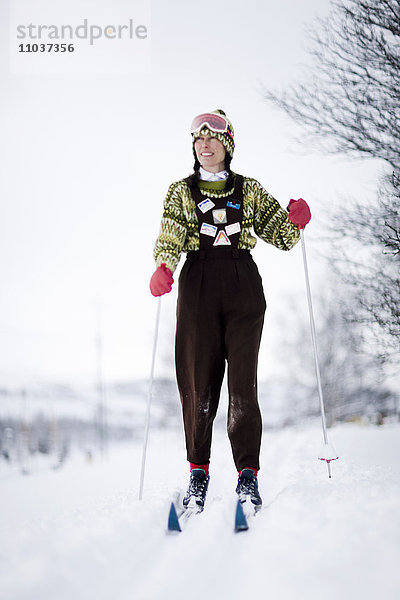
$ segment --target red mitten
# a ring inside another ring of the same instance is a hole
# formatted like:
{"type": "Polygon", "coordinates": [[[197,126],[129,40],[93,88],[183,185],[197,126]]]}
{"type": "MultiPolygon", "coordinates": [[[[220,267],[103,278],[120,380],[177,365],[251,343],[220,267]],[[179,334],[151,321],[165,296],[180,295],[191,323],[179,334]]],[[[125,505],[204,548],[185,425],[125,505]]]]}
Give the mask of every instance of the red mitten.
{"type": "Polygon", "coordinates": [[[289,215],[288,216],[289,220],[294,224],[300,229],[303,229],[307,223],[309,223],[311,216],[310,208],[304,199],[300,198],[297,200],[291,199],[288,206],[289,215]]]}
{"type": "Polygon", "coordinates": [[[150,282],[150,290],[153,296],[160,296],[171,291],[172,285],[174,281],[171,270],[167,268],[165,263],[162,263],[156,270],[152,276],[150,282]]]}

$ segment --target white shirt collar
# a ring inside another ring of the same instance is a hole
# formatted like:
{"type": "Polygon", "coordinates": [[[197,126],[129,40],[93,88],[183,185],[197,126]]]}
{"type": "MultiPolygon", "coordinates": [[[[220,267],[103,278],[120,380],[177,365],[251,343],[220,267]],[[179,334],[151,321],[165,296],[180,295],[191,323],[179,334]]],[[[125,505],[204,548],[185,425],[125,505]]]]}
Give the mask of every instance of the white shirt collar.
{"type": "Polygon", "coordinates": [[[224,180],[228,178],[229,174],[227,170],[223,170],[217,173],[213,173],[206,171],[201,165],[199,171],[200,175],[200,179],[206,181],[215,181],[224,180]]]}

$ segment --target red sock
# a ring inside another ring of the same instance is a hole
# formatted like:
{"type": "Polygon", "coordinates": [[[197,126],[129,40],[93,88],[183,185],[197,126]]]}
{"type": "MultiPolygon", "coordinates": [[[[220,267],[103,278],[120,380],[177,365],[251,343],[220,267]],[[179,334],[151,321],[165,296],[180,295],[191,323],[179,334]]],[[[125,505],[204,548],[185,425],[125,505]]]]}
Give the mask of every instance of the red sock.
{"type": "Polygon", "coordinates": [[[192,469],[203,469],[207,476],[209,473],[209,463],[202,465],[196,464],[194,463],[190,463],[190,471],[192,471],[192,469]]]}
{"type": "MultiPolygon", "coordinates": [[[[255,469],[250,467],[245,467],[245,469],[249,469],[253,471],[255,476],[257,477],[258,473],[258,470],[255,469]]],[[[243,469],[239,471],[239,476],[240,478],[243,469]]]]}

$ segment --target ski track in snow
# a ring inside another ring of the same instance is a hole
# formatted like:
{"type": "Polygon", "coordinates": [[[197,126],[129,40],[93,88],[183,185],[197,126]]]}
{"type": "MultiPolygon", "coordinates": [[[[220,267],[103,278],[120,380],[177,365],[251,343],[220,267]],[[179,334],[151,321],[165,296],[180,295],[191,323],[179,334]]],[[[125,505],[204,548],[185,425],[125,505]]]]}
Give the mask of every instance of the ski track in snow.
{"type": "Polygon", "coordinates": [[[0,553],[0,598],[7,600],[121,600],[232,599],[256,596],[282,600],[351,599],[355,598],[393,600],[400,597],[400,426],[396,424],[377,427],[343,425],[330,429],[330,437],[339,452],[340,460],[332,463],[332,480],[328,479],[326,465],[316,459],[323,435],[318,424],[264,433],[260,485],[265,508],[256,516],[249,519],[249,532],[233,533],[236,477],[226,433],[218,430],[214,436],[210,487],[204,513],[190,519],[182,534],[166,534],[166,526],[170,501],[176,493],[186,487],[188,476],[181,433],[150,431],[143,501],[137,499],[142,447],[128,444],[111,447],[107,460],[87,463],[77,456],[58,471],[41,470],[24,477],[1,466],[0,532],[2,541],[0,553]]]}

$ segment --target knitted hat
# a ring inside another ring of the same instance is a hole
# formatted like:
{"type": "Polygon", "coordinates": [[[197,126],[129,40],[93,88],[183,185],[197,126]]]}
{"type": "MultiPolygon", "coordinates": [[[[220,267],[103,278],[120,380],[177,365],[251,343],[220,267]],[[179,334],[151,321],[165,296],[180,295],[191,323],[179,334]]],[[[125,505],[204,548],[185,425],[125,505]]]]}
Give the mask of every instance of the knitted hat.
{"type": "Polygon", "coordinates": [[[225,112],[221,109],[217,109],[208,114],[212,114],[221,115],[225,119],[228,125],[229,132],[227,131],[223,133],[221,132],[212,131],[205,122],[204,126],[198,131],[192,133],[193,142],[202,135],[208,135],[216,138],[222,143],[228,153],[232,158],[235,145],[234,140],[234,130],[231,122],[226,116],[225,112]]]}

